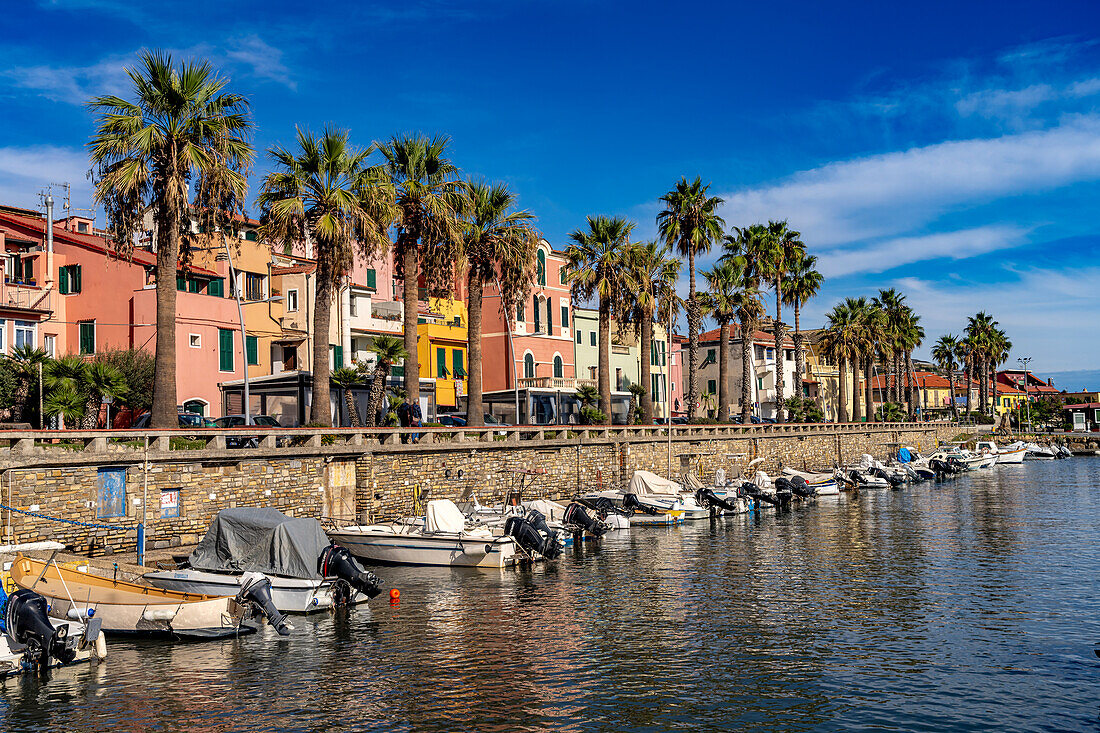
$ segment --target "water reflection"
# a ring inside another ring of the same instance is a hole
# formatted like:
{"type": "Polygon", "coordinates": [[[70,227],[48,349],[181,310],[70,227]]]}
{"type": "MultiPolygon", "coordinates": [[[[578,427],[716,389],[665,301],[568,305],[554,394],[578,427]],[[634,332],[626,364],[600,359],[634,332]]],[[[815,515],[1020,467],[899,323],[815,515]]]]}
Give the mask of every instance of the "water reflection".
{"type": "Polygon", "coordinates": [[[1005,467],[941,485],[822,498],[813,507],[615,534],[596,547],[576,547],[553,566],[522,571],[455,569],[386,569],[387,582],[403,591],[400,604],[353,610],[344,617],[295,618],[293,635],[282,639],[269,631],[239,640],[190,645],[115,641],[107,664],[54,672],[47,680],[7,681],[0,689],[0,730],[414,730],[438,731],[743,729],[757,731],[902,729],[991,730],[1095,729],[1093,642],[1100,638],[1095,594],[1089,583],[1098,568],[1100,458],[1005,467]]]}

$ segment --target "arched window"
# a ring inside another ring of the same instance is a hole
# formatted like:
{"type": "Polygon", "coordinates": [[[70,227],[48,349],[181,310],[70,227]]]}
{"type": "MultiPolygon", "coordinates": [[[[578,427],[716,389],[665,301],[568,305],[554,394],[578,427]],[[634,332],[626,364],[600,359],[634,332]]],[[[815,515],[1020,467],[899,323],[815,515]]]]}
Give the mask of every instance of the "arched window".
{"type": "Polygon", "coordinates": [[[524,355],[524,374],[525,378],[535,378],[535,363],[533,355],[529,352],[524,355]]]}
{"type": "Polygon", "coordinates": [[[537,252],[537,280],[539,286],[546,286],[546,254],[541,248],[537,252]]]}
{"type": "Polygon", "coordinates": [[[563,378],[563,361],[560,355],[555,355],[553,361],[553,376],[556,378],[563,378]]]}

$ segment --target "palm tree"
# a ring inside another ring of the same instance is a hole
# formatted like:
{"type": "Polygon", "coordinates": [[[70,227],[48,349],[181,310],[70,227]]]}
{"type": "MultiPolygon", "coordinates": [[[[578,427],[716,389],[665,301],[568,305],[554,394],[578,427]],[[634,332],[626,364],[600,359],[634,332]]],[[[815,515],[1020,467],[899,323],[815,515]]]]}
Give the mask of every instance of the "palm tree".
{"type": "Polygon", "coordinates": [[[361,382],[361,375],[358,370],[348,367],[343,367],[332,372],[331,381],[341,388],[343,393],[344,405],[351,427],[361,427],[362,423],[358,408],[357,400],[350,389],[361,382]]]}
{"type": "Polygon", "coordinates": [[[534,217],[526,211],[514,211],[516,197],[502,184],[488,184],[470,181],[466,185],[466,194],[469,204],[463,232],[463,251],[467,267],[468,327],[469,361],[467,409],[467,425],[475,427],[484,426],[482,378],[483,365],[481,340],[483,316],[483,292],[486,284],[495,281],[498,285],[507,322],[519,303],[524,301],[535,277],[539,233],[532,227],[534,217]]]}
{"type": "Polygon", "coordinates": [[[328,127],[319,138],[299,127],[296,153],[277,146],[269,151],[275,169],[266,176],[257,201],[261,211],[261,235],[288,248],[304,240],[311,243],[316,264],[313,331],[311,424],[331,425],[329,338],[332,304],[337,290],[352,266],[357,242],[360,255],[368,259],[386,245],[385,231],[392,216],[392,195],[377,169],[371,168],[365,163],[370,150],[356,150],[349,145],[347,131],[328,127]]]}
{"type": "Polygon", "coordinates": [[[958,341],[959,350],[957,356],[964,369],[965,385],[965,409],[968,419],[971,411],[971,388],[974,360],[976,356],[975,343],[968,334],[967,336],[958,341]]]}
{"type": "Polygon", "coordinates": [[[410,405],[419,402],[419,365],[417,349],[417,331],[420,275],[424,276],[427,291],[432,294],[450,294],[454,280],[454,265],[459,259],[463,237],[462,214],[466,207],[464,201],[465,185],[458,178],[459,169],[446,157],[449,140],[446,136],[399,135],[380,145],[380,150],[386,161],[384,167],[394,193],[396,205],[396,237],[394,243],[394,263],[397,274],[403,278],[403,309],[404,345],[408,354],[404,372],[404,385],[410,405]]]}
{"type": "Polygon", "coordinates": [[[569,235],[573,243],[566,249],[565,282],[570,284],[574,297],[584,301],[597,296],[599,321],[598,391],[600,395],[599,409],[609,422],[611,416],[610,381],[610,328],[612,314],[620,301],[624,289],[634,292],[624,262],[630,235],[635,224],[622,218],[599,215],[587,217],[588,229],[577,229],[569,235]]]}
{"type": "Polygon", "coordinates": [[[44,409],[48,415],[58,415],[62,417],[64,427],[77,427],[87,413],[87,396],[84,390],[84,374],[87,363],[78,355],[69,355],[56,359],[46,361],[43,375],[44,399],[44,409]]]}
{"type": "Polygon", "coordinates": [[[385,383],[390,374],[392,366],[397,362],[407,358],[408,354],[402,341],[396,337],[380,335],[373,338],[370,347],[376,358],[371,381],[368,414],[368,425],[380,425],[379,415],[385,390],[385,383]]]}
{"type": "Polygon", "coordinates": [[[1013,345],[1004,331],[995,327],[992,332],[989,371],[989,377],[992,391],[991,400],[993,407],[993,415],[995,418],[998,394],[997,367],[1008,360],[1013,345]]]}
{"type": "Polygon", "coordinates": [[[666,243],[676,248],[681,256],[687,256],[689,261],[689,294],[686,304],[689,331],[688,388],[686,396],[688,417],[694,417],[698,395],[698,340],[701,328],[702,316],[696,297],[696,255],[709,252],[711,245],[721,240],[724,221],[717,214],[718,207],[724,202],[721,198],[707,196],[709,184],[703,185],[700,177],[689,183],[684,176],[673,189],[660,198],[665,207],[657,216],[658,232],[666,243]]]}
{"type": "Polygon", "coordinates": [[[866,385],[864,396],[864,414],[868,422],[874,421],[873,372],[877,357],[882,351],[882,342],[887,332],[887,323],[885,313],[872,302],[861,298],[855,301],[859,318],[859,347],[866,385]]]}
{"type": "MultiPolygon", "coordinates": [[[[823,349],[832,361],[838,365],[839,383],[839,404],[837,412],[839,422],[849,422],[847,380],[847,364],[854,359],[856,353],[855,344],[857,337],[858,322],[853,313],[846,303],[839,303],[827,315],[828,324],[822,342],[823,349]]],[[[858,383],[856,384],[857,396],[854,402],[858,402],[858,383]]]]}
{"type": "Polygon", "coordinates": [[[854,401],[853,422],[861,422],[861,408],[859,396],[860,370],[863,369],[866,386],[863,409],[868,422],[873,421],[873,410],[869,409],[873,404],[873,398],[869,363],[875,351],[875,336],[878,328],[877,319],[878,309],[865,297],[845,298],[845,305],[852,315],[854,323],[851,362],[853,377],[854,401]]]}
{"type": "Polygon", "coordinates": [[[901,403],[900,373],[901,369],[901,347],[899,343],[901,327],[906,306],[905,297],[894,288],[880,290],[874,302],[884,313],[886,323],[885,334],[883,341],[883,360],[886,367],[886,400],[901,403]]]}
{"type": "Polygon", "coordinates": [[[190,205],[198,212],[232,213],[241,209],[254,152],[248,140],[252,127],[248,117],[248,102],[243,96],[223,92],[227,81],[215,75],[210,63],[203,61],[175,64],[168,53],[143,51],[137,66],[127,70],[132,84],[133,102],[111,94],[94,98],[89,107],[99,115],[96,131],[89,144],[96,202],[105,208],[113,247],[125,256],[132,253],[137,234],[148,230],[144,216],[151,212],[156,236],[156,288],[157,300],[154,389],[151,422],[153,428],[178,427],[176,389],[176,271],[189,260],[191,236],[190,205]],[[187,200],[190,189],[196,193],[192,201],[187,200]]]}
{"type": "Polygon", "coordinates": [[[950,385],[949,389],[952,413],[955,420],[959,419],[958,415],[954,392],[954,371],[957,366],[956,357],[959,350],[959,342],[956,336],[949,334],[940,337],[932,349],[932,357],[936,362],[946,373],[950,385]]]}
{"type": "Polygon", "coordinates": [[[598,403],[602,402],[602,398],[596,387],[590,384],[585,384],[577,389],[575,395],[580,405],[579,416],[581,424],[593,424],[597,422],[601,422],[605,419],[607,414],[599,410],[596,406],[598,403]]]}
{"type": "Polygon", "coordinates": [[[794,307],[794,330],[793,339],[795,348],[796,364],[794,390],[794,395],[802,399],[803,393],[802,379],[805,370],[804,355],[804,337],[800,330],[800,315],[801,307],[818,292],[823,282],[823,275],[816,270],[817,257],[804,253],[792,262],[788,276],[783,285],[784,303],[794,307]]]}
{"type": "Polygon", "coordinates": [[[99,427],[100,410],[105,397],[112,400],[124,398],[128,391],[126,381],[122,373],[115,367],[104,362],[93,361],[85,363],[81,375],[81,388],[85,395],[85,411],[82,425],[83,429],[95,429],[99,427]]]}
{"type": "Polygon", "coordinates": [[[718,323],[720,335],[718,396],[718,422],[729,422],[731,404],[729,361],[730,357],[730,324],[737,316],[744,303],[744,262],[742,258],[729,258],[719,262],[712,269],[702,272],[708,284],[707,292],[701,294],[703,304],[718,323]]]}
{"type": "Polygon", "coordinates": [[[635,324],[639,338],[640,370],[640,382],[647,388],[641,397],[642,419],[643,424],[652,424],[654,417],[654,395],[652,391],[653,338],[654,320],[659,311],[667,311],[670,300],[675,298],[675,288],[681,265],[680,260],[672,256],[669,246],[649,242],[631,245],[626,258],[626,268],[633,286],[633,301],[624,317],[635,324]]]}
{"type": "Polygon", "coordinates": [[[920,316],[906,306],[900,340],[904,355],[906,370],[906,395],[907,414],[911,420],[915,415],[914,404],[918,399],[916,393],[916,377],[912,359],[912,352],[921,345],[925,336],[924,328],[919,325],[920,316]]]}
{"type": "Polygon", "coordinates": [[[744,228],[735,227],[732,234],[726,236],[724,240],[722,261],[736,259],[741,273],[743,295],[738,308],[738,320],[741,332],[742,372],[742,393],[741,400],[742,420],[747,425],[751,419],[752,405],[750,387],[753,376],[751,358],[755,340],[756,325],[765,312],[760,291],[760,285],[771,244],[768,231],[763,225],[755,224],[744,228]]]}
{"type": "Polygon", "coordinates": [[[652,419],[648,422],[643,422],[642,410],[641,406],[649,391],[642,383],[632,383],[628,387],[631,397],[629,409],[629,416],[630,424],[652,424],[652,419]]]}
{"type": "Polygon", "coordinates": [[[991,316],[983,311],[976,314],[968,319],[967,337],[971,344],[973,363],[971,373],[976,374],[979,381],[979,412],[985,414],[987,406],[988,386],[986,379],[989,371],[987,367],[990,359],[991,354],[995,347],[994,342],[997,323],[991,316]]]}
{"type": "Polygon", "coordinates": [[[770,256],[764,265],[765,272],[772,284],[775,296],[776,307],[773,334],[776,359],[776,378],[775,382],[777,413],[777,422],[785,422],[784,403],[784,363],[782,343],[784,328],[782,321],[782,310],[784,282],[794,263],[805,254],[805,245],[800,239],[801,233],[791,229],[786,221],[770,221],[768,225],[770,248],[770,256]]]}
{"type": "Polygon", "coordinates": [[[24,344],[13,348],[8,362],[13,377],[16,381],[13,397],[13,412],[17,421],[22,422],[27,422],[28,403],[32,390],[32,386],[38,382],[41,371],[50,361],[44,350],[24,344]]]}

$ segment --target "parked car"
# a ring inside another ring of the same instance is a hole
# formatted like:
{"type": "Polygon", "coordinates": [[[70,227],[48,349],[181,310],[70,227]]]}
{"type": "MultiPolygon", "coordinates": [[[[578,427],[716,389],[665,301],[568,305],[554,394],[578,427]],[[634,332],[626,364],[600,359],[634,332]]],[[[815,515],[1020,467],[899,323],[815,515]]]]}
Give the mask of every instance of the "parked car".
{"type": "MultiPolygon", "coordinates": [[[[245,418],[243,414],[223,416],[215,420],[215,425],[220,428],[237,428],[246,426],[245,418]]],[[[249,415],[249,424],[265,428],[278,428],[283,426],[275,419],[266,415],[249,415]]],[[[228,448],[237,448],[248,447],[255,448],[259,446],[259,439],[255,437],[245,438],[237,438],[227,437],[226,444],[228,448]]],[[[287,445],[289,441],[284,437],[279,437],[276,444],[281,447],[287,445]]]]}
{"type": "Polygon", "coordinates": [[[437,421],[444,426],[449,427],[463,427],[467,425],[467,419],[461,415],[455,414],[445,414],[437,416],[437,421]]]}
{"type": "MultiPolygon", "coordinates": [[[[215,422],[197,413],[187,412],[178,413],[178,426],[181,428],[202,428],[215,427],[215,422]]],[[[151,419],[151,413],[148,412],[143,414],[133,422],[132,427],[138,429],[148,429],[151,419]]]]}

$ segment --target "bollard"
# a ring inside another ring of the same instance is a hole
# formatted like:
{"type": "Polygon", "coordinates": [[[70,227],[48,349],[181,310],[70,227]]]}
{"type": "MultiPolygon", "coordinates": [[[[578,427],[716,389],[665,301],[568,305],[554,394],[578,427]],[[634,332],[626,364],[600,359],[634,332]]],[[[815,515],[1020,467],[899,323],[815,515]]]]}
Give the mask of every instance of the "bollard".
{"type": "Polygon", "coordinates": [[[137,565],[142,566],[144,565],[145,551],[145,528],[143,523],[139,523],[137,529],[137,565]]]}

